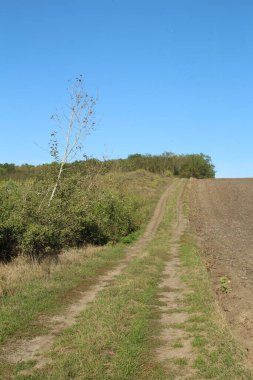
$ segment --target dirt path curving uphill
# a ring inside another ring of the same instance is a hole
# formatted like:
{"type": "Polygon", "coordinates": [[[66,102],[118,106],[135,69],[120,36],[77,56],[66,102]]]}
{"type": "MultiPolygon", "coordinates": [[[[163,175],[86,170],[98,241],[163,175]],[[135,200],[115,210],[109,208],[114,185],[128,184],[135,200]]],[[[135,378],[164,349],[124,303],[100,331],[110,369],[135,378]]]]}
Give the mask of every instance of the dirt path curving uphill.
{"type": "Polygon", "coordinates": [[[174,184],[172,181],[169,186],[162,195],[158,203],[153,216],[148,225],[145,232],[132,247],[127,250],[125,257],[116,267],[110,270],[105,274],[98,277],[95,285],[91,286],[88,290],[80,292],[79,299],[69,307],[65,313],[53,317],[44,321],[45,324],[49,330],[49,334],[38,336],[29,340],[20,340],[5,346],[1,352],[1,356],[8,362],[16,364],[20,362],[31,360],[36,360],[36,364],[34,368],[41,368],[46,364],[47,360],[45,353],[49,351],[54,341],[55,337],[59,335],[64,329],[74,324],[78,315],[86,308],[88,304],[94,300],[98,293],[108,285],[116,276],[120,275],[122,271],[127,265],[131,259],[142,252],[145,247],[152,239],[163,217],[167,200],[169,196],[174,190],[174,184]]]}
{"type": "Polygon", "coordinates": [[[192,180],[189,194],[190,202],[190,226],[199,238],[202,254],[209,272],[213,287],[228,322],[235,336],[248,353],[248,366],[253,367],[253,252],[253,179],[217,179],[213,180],[192,180]]]}

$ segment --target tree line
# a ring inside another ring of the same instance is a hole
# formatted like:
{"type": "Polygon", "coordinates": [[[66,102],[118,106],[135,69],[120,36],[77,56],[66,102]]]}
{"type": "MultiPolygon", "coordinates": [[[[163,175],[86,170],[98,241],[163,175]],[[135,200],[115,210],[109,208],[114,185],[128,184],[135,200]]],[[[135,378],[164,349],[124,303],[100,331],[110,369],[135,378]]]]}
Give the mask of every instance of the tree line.
{"type": "MultiPolygon", "coordinates": [[[[200,179],[207,178],[215,178],[215,169],[210,156],[201,153],[195,154],[178,155],[168,152],[158,155],[144,154],[134,154],[130,155],[126,158],[122,159],[100,160],[95,158],[89,158],[65,164],[65,171],[68,176],[68,172],[86,175],[88,173],[97,171],[101,174],[113,171],[127,172],[134,171],[141,169],[151,172],[167,176],[175,176],[187,178],[191,177],[200,179]]],[[[6,163],[0,164],[0,180],[22,180],[32,178],[43,178],[46,172],[51,171],[55,171],[59,167],[58,163],[54,162],[50,164],[37,165],[37,166],[26,164],[18,166],[12,163],[6,163]]]]}

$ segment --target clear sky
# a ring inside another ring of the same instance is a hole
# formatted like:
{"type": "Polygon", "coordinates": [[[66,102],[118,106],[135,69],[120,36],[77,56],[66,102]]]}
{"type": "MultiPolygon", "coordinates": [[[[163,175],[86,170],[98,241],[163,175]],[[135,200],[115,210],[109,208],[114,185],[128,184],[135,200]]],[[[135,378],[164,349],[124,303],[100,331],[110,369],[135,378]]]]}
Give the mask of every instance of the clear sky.
{"type": "Polygon", "coordinates": [[[168,151],[179,153],[203,153],[211,155],[217,170],[217,177],[236,177],[253,176],[253,0],[15,0],[0,0],[0,142],[0,162],[29,163],[36,164],[50,161],[50,155],[46,152],[51,130],[55,128],[50,118],[53,112],[65,104],[67,81],[82,73],[86,79],[87,92],[99,97],[96,114],[97,128],[86,141],[86,152],[96,157],[105,156],[109,158],[124,157],[133,153],[147,153],[156,154],[168,151]]]}

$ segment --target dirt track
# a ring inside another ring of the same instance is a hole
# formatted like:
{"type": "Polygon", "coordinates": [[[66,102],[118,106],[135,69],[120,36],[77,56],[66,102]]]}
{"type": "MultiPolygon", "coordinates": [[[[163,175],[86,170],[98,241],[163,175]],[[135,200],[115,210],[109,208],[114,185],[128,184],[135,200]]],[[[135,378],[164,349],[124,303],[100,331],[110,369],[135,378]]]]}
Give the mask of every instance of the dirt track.
{"type": "MultiPolygon", "coordinates": [[[[165,363],[171,367],[173,366],[173,359],[187,359],[188,364],[192,364],[195,358],[194,352],[192,346],[192,338],[190,334],[182,330],[178,325],[187,321],[189,317],[188,312],[182,308],[182,303],[185,296],[189,291],[186,285],[181,278],[181,264],[179,256],[180,248],[180,240],[187,227],[187,221],[184,215],[183,208],[183,199],[186,186],[186,181],[180,189],[178,196],[175,213],[175,219],[172,225],[171,237],[169,253],[169,259],[166,264],[163,274],[163,280],[159,286],[161,290],[159,300],[164,304],[160,307],[161,317],[160,321],[162,328],[160,339],[161,344],[156,351],[157,357],[160,362],[165,363]],[[180,340],[181,345],[174,346],[180,340]]],[[[173,379],[188,379],[195,372],[189,365],[184,368],[185,374],[177,369],[177,374],[173,379]]]]}
{"type": "Polygon", "coordinates": [[[203,253],[203,257],[209,270],[212,283],[220,304],[225,313],[228,322],[234,334],[248,352],[249,365],[253,367],[253,249],[253,179],[218,179],[214,180],[192,180],[189,191],[190,205],[190,226],[200,239],[200,243],[203,253]],[[221,288],[221,278],[228,279],[228,292],[221,288]]]}

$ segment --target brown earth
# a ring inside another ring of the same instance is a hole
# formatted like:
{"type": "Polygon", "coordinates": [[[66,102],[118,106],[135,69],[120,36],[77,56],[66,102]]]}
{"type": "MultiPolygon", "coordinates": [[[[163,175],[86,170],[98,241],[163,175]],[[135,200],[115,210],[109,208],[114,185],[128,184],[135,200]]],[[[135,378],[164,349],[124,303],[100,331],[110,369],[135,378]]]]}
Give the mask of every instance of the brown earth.
{"type": "Polygon", "coordinates": [[[191,180],[189,192],[190,212],[190,226],[199,239],[202,255],[210,274],[211,281],[219,302],[234,335],[248,353],[247,357],[249,367],[253,367],[253,179],[217,179],[213,180],[191,180]]]}

